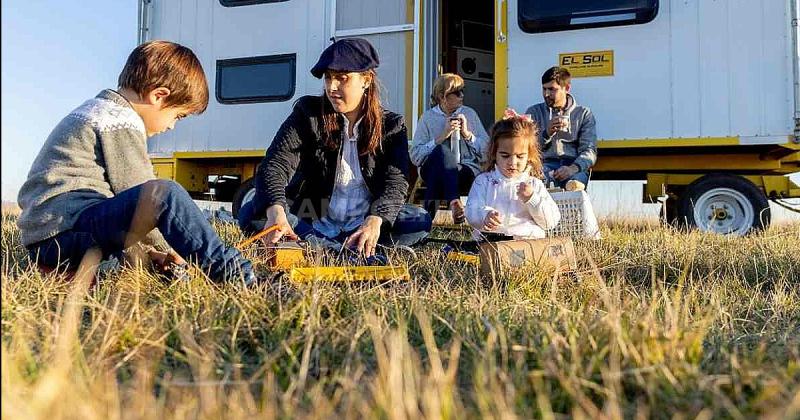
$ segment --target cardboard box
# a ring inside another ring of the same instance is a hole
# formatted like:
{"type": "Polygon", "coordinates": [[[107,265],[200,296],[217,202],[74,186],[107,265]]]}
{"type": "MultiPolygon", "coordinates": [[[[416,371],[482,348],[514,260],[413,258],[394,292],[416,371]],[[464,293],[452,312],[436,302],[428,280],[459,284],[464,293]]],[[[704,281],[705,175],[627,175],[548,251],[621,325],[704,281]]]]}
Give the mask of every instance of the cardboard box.
{"type": "Polygon", "coordinates": [[[544,269],[558,269],[562,271],[569,271],[577,269],[577,265],[573,242],[570,238],[562,237],[549,238],[530,240],[516,240],[484,243],[480,245],[480,271],[483,276],[494,276],[502,274],[510,269],[528,265],[544,269]]]}

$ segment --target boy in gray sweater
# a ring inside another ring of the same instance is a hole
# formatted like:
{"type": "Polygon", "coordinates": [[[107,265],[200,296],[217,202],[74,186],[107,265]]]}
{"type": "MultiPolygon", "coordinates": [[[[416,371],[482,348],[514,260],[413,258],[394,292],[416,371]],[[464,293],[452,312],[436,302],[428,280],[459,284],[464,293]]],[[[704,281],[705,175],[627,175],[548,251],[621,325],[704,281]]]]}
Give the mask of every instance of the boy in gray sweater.
{"type": "Polygon", "coordinates": [[[255,281],[251,263],[234,248],[225,246],[186,191],[173,181],[156,179],[147,152],[147,138],[173,128],[177,121],[189,115],[202,113],[208,105],[208,87],[200,62],[189,48],[168,41],[153,41],[135,47],[119,77],[118,90],[106,89],[67,115],[52,131],[38,155],[17,198],[22,211],[18,221],[22,242],[28,249],[33,260],[46,267],[54,268],[63,265],[75,269],[89,248],[99,247],[106,258],[139,248],[140,243],[159,247],[163,252],[147,247],[154,261],[171,261],[182,265],[188,259],[196,262],[215,280],[255,281]]]}

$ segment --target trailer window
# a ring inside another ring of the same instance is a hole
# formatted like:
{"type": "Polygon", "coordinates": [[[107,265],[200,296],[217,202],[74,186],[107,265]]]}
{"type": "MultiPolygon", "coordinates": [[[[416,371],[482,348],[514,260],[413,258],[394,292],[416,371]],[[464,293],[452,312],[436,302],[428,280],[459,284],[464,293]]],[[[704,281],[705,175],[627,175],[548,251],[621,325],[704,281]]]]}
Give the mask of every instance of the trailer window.
{"type": "Polygon", "coordinates": [[[547,0],[520,0],[518,6],[518,22],[520,27],[524,32],[531,33],[549,32],[587,28],[648,23],[654,19],[658,11],[658,0],[563,0],[559,1],[547,0]]]}
{"type": "Polygon", "coordinates": [[[226,104],[264,102],[286,101],[294,96],[296,75],[296,54],[291,54],[218,60],[216,68],[216,95],[218,102],[226,104]]]}
{"type": "Polygon", "coordinates": [[[232,7],[252,5],[266,3],[271,3],[284,2],[289,0],[219,0],[221,5],[228,7],[232,7]]]}

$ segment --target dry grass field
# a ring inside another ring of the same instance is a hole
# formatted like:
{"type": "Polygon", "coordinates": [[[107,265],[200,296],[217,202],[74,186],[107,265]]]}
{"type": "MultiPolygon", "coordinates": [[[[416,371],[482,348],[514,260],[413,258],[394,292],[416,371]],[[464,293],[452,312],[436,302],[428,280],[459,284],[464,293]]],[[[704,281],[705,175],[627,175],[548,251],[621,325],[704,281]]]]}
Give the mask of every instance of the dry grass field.
{"type": "MultiPolygon", "coordinates": [[[[381,284],[263,284],[253,289],[213,284],[200,277],[171,285],[136,267],[104,273],[92,288],[84,277],[70,282],[34,270],[19,242],[14,215],[4,214],[2,224],[2,419],[265,418],[446,418],[642,418],[685,419],[800,418],[800,224],[785,224],[746,238],[729,238],[624,221],[604,222],[602,242],[577,244],[579,272],[567,276],[528,269],[493,280],[479,277],[474,267],[445,260],[435,247],[424,248],[417,259],[398,261],[409,265],[412,282],[381,284]]],[[[217,225],[225,240],[234,243],[242,237],[235,227],[217,225]]],[[[264,255],[252,249],[250,255],[264,271],[264,255]]]]}

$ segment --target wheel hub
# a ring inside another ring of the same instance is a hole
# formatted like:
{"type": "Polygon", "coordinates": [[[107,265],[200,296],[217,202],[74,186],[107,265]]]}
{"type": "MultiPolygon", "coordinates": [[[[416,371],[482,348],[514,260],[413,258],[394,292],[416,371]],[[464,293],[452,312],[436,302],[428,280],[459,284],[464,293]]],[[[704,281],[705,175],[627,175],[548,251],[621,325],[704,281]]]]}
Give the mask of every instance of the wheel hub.
{"type": "Polygon", "coordinates": [[[754,211],[746,197],[738,191],[728,188],[714,188],[699,196],[694,206],[695,217],[698,227],[702,230],[725,234],[731,233],[741,235],[745,234],[751,227],[755,216],[754,211]]]}
{"type": "Polygon", "coordinates": [[[711,217],[709,217],[709,220],[717,220],[719,221],[727,219],[729,216],[727,211],[726,206],[714,208],[712,205],[712,211],[713,213],[711,217]]]}

